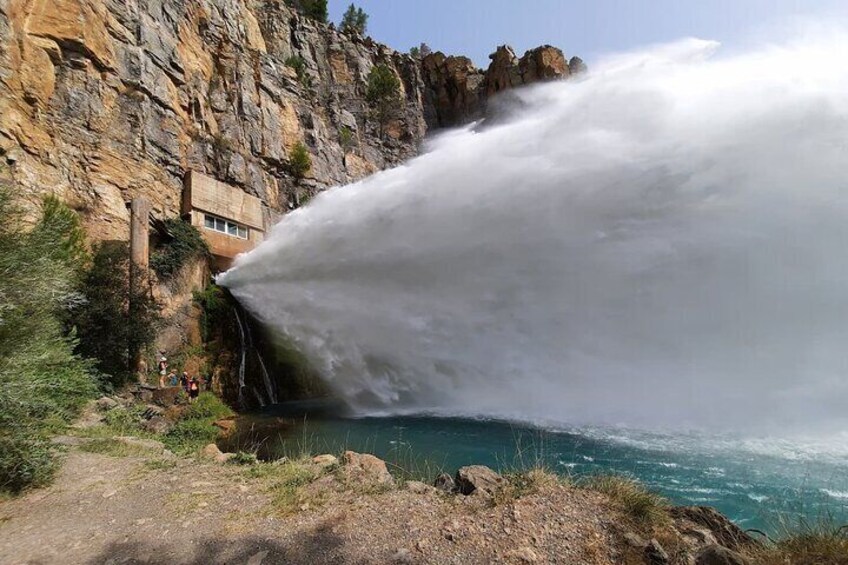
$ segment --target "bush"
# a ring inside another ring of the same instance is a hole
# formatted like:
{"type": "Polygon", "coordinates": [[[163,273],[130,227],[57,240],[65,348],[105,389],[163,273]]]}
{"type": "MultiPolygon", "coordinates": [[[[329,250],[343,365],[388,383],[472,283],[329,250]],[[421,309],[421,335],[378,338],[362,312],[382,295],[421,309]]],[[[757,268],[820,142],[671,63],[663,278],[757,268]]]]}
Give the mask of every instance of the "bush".
{"type": "Polygon", "coordinates": [[[293,147],[289,161],[289,170],[296,180],[302,180],[307,172],[311,169],[311,158],[306,147],[302,142],[299,142],[293,147]]]}
{"type": "Polygon", "coordinates": [[[402,101],[400,94],[401,85],[400,80],[392,69],[383,64],[374,66],[369,74],[366,99],[371,106],[380,126],[380,132],[382,136],[382,127],[397,114],[401,107],[402,101]]]}
{"type": "Polygon", "coordinates": [[[304,87],[309,88],[312,86],[311,77],[307,74],[306,63],[302,57],[296,55],[292,55],[285,60],[285,65],[293,69],[297,76],[299,81],[304,87]]]}
{"type": "Polygon", "coordinates": [[[339,131],[339,142],[341,147],[346,154],[351,150],[352,150],[356,143],[355,136],[353,132],[350,128],[346,126],[342,126],[339,131]]]}
{"type": "Polygon", "coordinates": [[[327,23],[328,17],[327,0],[288,0],[287,3],[308,17],[322,23],[327,23]]]}
{"type": "Polygon", "coordinates": [[[179,218],[164,220],[165,228],[170,239],[153,252],[150,261],[150,265],[160,278],[166,280],[170,278],[192,259],[206,257],[210,254],[208,245],[201,235],[200,231],[189,223],[179,218]]]}
{"type": "Polygon", "coordinates": [[[340,27],[343,32],[355,32],[364,35],[367,29],[368,16],[362,8],[356,8],[353,3],[350,5],[343,15],[340,27]]]}
{"type": "Polygon", "coordinates": [[[71,310],[72,317],[79,339],[78,353],[96,360],[97,368],[108,377],[111,385],[117,387],[126,382],[132,376],[131,357],[133,352],[142,351],[153,342],[160,319],[159,306],[152,296],[144,274],[137,274],[140,284],[130,286],[130,265],[128,243],[118,241],[105,241],[96,247],[91,267],[81,281],[81,291],[86,299],[71,310]]]}
{"type": "Polygon", "coordinates": [[[57,426],[63,426],[77,415],[80,407],[97,392],[97,380],[91,373],[91,364],[73,355],[74,342],[66,333],[65,316],[68,306],[80,302],[74,288],[80,266],[86,259],[80,224],[76,214],[53,197],[44,199],[41,219],[30,231],[23,230],[22,212],[12,203],[12,188],[7,184],[0,185],[0,253],[0,335],[0,490],[18,492],[28,487],[42,485],[49,481],[55,469],[52,450],[45,436],[57,426]]]}
{"type": "Polygon", "coordinates": [[[193,294],[193,301],[201,310],[201,331],[203,342],[209,342],[214,334],[215,329],[219,327],[229,314],[230,308],[225,292],[222,288],[214,284],[210,284],[208,287],[201,291],[195,291],[193,294]]]}
{"type": "Polygon", "coordinates": [[[200,394],[196,401],[184,411],[182,417],[166,435],[163,439],[166,445],[173,451],[184,454],[194,452],[206,445],[215,441],[220,431],[213,423],[219,419],[229,417],[235,413],[210,391],[200,394]]]}

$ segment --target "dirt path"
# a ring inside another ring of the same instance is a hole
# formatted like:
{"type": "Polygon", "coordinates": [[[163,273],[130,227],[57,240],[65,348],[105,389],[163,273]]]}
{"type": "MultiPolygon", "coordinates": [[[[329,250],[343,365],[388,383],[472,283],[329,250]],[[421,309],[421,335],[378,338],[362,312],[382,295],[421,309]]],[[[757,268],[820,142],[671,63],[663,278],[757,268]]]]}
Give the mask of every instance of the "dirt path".
{"type": "Polygon", "coordinates": [[[71,447],[55,485],[0,504],[0,564],[152,563],[159,564],[384,563],[611,563],[610,524],[612,518],[596,495],[558,485],[508,503],[494,505],[479,497],[445,496],[431,489],[415,492],[406,488],[352,490],[340,487],[330,474],[310,485],[310,501],[282,514],[266,479],[250,476],[244,467],[203,462],[193,459],[167,461],[157,458],[111,456],[85,452],[71,447]]]}

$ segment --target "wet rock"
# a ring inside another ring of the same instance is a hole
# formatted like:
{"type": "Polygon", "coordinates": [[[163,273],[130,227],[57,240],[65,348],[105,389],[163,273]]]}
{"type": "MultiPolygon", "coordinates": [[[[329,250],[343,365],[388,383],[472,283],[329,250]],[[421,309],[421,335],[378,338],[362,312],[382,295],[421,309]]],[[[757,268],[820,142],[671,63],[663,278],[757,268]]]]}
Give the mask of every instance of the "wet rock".
{"type": "Polygon", "coordinates": [[[697,553],[695,560],[695,565],[751,565],[751,562],[741,554],[737,552],[722,546],[713,544],[704,548],[697,553]]]}
{"type": "Polygon", "coordinates": [[[670,562],[668,554],[656,539],[651,539],[646,546],[644,550],[644,554],[645,562],[649,565],[668,565],[670,562]]]}
{"type": "Polygon", "coordinates": [[[345,474],[350,478],[367,480],[382,484],[393,484],[394,480],[388,471],[384,461],[370,454],[361,454],[351,451],[346,451],[343,456],[345,474]]]}
{"type": "Polygon", "coordinates": [[[455,480],[457,491],[464,495],[478,494],[493,495],[500,487],[504,483],[504,479],[497,473],[488,467],[480,465],[473,465],[460,468],[456,474],[455,480]]]}
{"type": "Polygon", "coordinates": [[[452,493],[456,491],[456,485],[453,479],[449,474],[445,473],[440,473],[434,481],[434,487],[438,490],[448,493],[452,493]]]}

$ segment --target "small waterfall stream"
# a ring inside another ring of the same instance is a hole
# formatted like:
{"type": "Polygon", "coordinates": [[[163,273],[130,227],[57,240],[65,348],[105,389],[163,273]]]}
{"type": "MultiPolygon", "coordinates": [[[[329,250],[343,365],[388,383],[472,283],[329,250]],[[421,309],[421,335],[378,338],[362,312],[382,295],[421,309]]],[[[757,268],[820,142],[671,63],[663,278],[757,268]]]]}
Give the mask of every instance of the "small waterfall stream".
{"type": "Polygon", "coordinates": [[[261,387],[257,387],[255,383],[250,384],[250,390],[259,406],[263,407],[269,404],[278,404],[278,396],[275,384],[269,374],[262,354],[253,336],[250,315],[237,305],[233,309],[239,332],[240,344],[240,357],[238,375],[238,402],[240,406],[246,406],[244,392],[248,385],[247,381],[250,374],[258,373],[261,377],[261,387]],[[248,363],[251,358],[255,358],[257,371],[248,371],[248,363]]]}

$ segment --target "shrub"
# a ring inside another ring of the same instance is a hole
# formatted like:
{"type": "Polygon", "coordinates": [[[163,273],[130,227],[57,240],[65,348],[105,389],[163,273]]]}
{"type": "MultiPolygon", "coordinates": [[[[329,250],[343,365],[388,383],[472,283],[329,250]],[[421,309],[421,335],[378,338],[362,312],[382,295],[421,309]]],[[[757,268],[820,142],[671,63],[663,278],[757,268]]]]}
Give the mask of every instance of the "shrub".
{"type": "Polygon", "coordinates": [[[302,180],[311,168],[311,158],[306,147],[302,142],[298,142],[293,148],[289,160],[289,170],[296,180],[302,180]]]}
{"type": "Polygon", "coordinates": [[[130,365],[132,352],[143,350],[153,342],[160,319],[159,306],[151,294],[144,274],[138,273],[139,284],[130,286],[130,272],[129,249],[126,242],[106,241],[96,247],[91,267],[82,279],[81,288],[85,300],[73,308],[71,312],[79,339],[78,351],[83,355],[96,360],[97,368],[109,377],[112,386],[119,386],[128,380],[132,373],[130,365]]]}
{"type": "Polygon", "coordinates": [[[350,5],[343,15],[340,27],[343,32],[355,32],[364,35],[367,29],[368,14],[366,14],[362,8],[355,7],[354,4],[350,4],[350,5]]]}
{"type": "Polygon", "coordinates": [[[150,261],[150,266],[161,279],[169,279],[192,259],[210,256],[209,248],[200,231],[189,223],[179,218],[172,218],[164,221],[165,228],[170,239],[153,252],[150,261]]]}
{"type": "Polygon", "coordinates": [[[24,230],[21,212],[12,202],[12,189],[8,184],[0,183],[0,215],[4,220],[0,225],[0,385],[0,490],[18,492],[28,487],[45,484],[51,478],[55,468],[52,451],[46,436],[56,426],[63,426],[75,416],[83,404],[97,392],[97,381],[91,374],[91,364],[73,355],[74,340],[66,334],[65,313],[69,305],[80,301],[73,289],[80,265],[86,257],[79,220],[75,213],[52,197],[44,199],[41,219],[30,231],[24,230]]]}
{"type": "Polygon", "coordinates": [[[342,126],[339,131],[339,141],[340,145],[345,153],[347,153],[352,150],[355,145],[355,136],[353,132],[350,128],[346,126],[342,126]]]}
{"type": "Polygon", "coordinates": [[[291,6],[306,16],[321,23],[327,23],[328,17],[327,0],[287,0],[287,4],[291,6]]]}
{"type": "Polygon", "coordinates": [[[183,414],[183,420],[195,420],[210,419],[213,421],[234,416],[233,411],[216,396],[210,392],[205,392],[200,394],[194,403],[189,406],[183,414]]]}
{"type": "Polygon", "coordinates": [[[201,310],[201,332],[203,341],[207,342],[211,340],[215,330],[229,314],[230,307],[224,290],[215,284],[211,284],[201,291],[195,291],[193,294],[193,301],[201,310]]]}
{"type": "Polygon", "coordinates": [[[374,66],[369,74],[366,99],[372,108],[374,115],[380,125],[380,133],[382,136],[382,127],[400,110],[402,102],[400,94],[401,83],[394,71],[386,65],[381,64],[374,66]]]}
{"type": "Polygon", "coordinates": [[[205,392],[200,394],[196,401],[184,411],[181,418],[167,434],[163,439],[166,445],[173,451],[184,454],[194,452],[206,445],[215,441],[220,431],[213,423],[219,419],[229,417],[235,413],[211,392],[205,392]]]}
{"type": "Polygon", "coordinates": [[[292,55],[285,60],[285,65],[288,66],[294,70],[301,84],[307,88],[311,87],[311,77],[307,74],[306,63],[302,57],[296,55],[292,55]]]}

